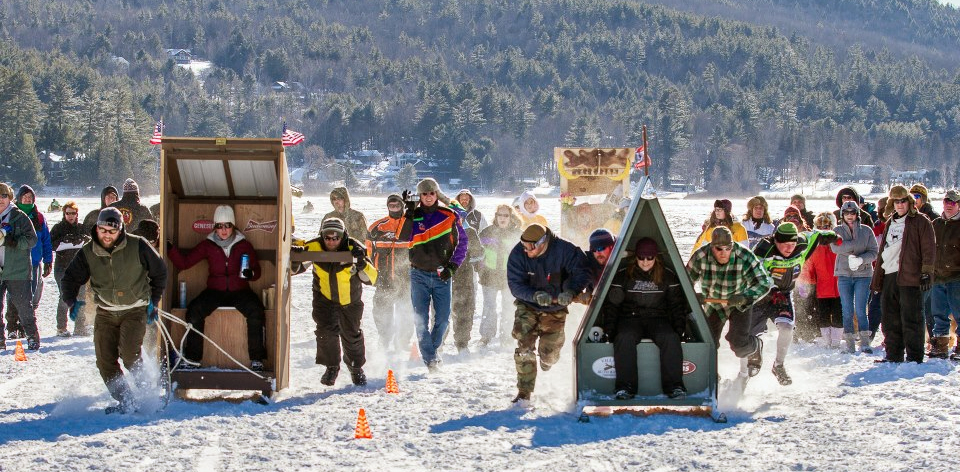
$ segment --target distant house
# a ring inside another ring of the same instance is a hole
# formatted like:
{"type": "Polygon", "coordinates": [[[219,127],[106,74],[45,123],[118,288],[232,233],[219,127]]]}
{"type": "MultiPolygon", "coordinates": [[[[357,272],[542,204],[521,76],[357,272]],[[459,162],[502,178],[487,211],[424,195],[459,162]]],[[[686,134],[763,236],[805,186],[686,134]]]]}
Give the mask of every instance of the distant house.
{"type": "Polygon", "coordinates": [[[189,64],[193,58],[190,49],[164,49],[170,58],[174,59],[177,64],[189,64]]]}
{"type": "Polygon", "coordinates": [[[129,68],[129,60],[128,62],[125,58],[118,56],[111,56],[111,61],[117,66],[121,68],[125,69],[129,68]]]}
{"type": "Polygon", "coordinates": [[[909,186],[915,183],[927,183],[927,175],[929,171],[926,169],[919,169],[921,170],[909,171],[897,171],[891,172],[890,179],[892,183],[900,183],[909,186]]]}
{"type": "Polygon", "coordinates": [[[376,150],[363,150],[354,152],[354,158],[362,162],[367,165],[376,165],[380,163],[383,159],[383,155],[380,151],[376,150]]]}
{"type": "Polygon", "coordinates": [[[38,153],[38,159],[41,164],[41,169],[46,179],[49,184],[57,184],[66,181],[65,162],[65,157],[48,151],[42,151],[38,153]]]}

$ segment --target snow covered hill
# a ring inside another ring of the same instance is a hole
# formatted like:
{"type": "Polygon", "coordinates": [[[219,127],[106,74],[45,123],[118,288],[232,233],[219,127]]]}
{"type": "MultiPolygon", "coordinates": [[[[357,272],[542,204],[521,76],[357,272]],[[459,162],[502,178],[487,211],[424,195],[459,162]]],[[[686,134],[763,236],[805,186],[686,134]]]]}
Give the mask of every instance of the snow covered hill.
{"type": "MultiPolygon", "coordinates": [[[[269,406],[242,402],[174,400],[165,411],[105,416],[102,409],[112,403],[96,371],[91,338],[53,338],[57,287],[49,277],[38,316],[43,348],[26,362],[14,362],[12,349],[0,357],[0,470],[78,470],[145,471],[440,470],[461,471],[548,470],[555,471],[672,470],[775,471],[945,471],[955,469],[960,431],[960,378],[953,363],[941,360],[918,365],[874,364],[883,353],[849,355],[804,343],[795,344],[786,362],[795,383],[781,388],[768,369],[775,345],[773,333],[766,336],[765,368],[738,400],[724,398],[721,406],[731,421],[718,425],[708,419],[673,416],[595,418],[585,425],[576,421],[569,342],[557,367],[540,375],[531,410],[513,407],[509,402],[517,390],[512,347],[473,348],[471,354],[457,355],[450,339],[442,372],[431,375],[405,352],[387,355],[376,348],[377,333],[368,309],[363,324],[367,342],[369,386],[356,389],[343,374],[333,388],[319,384],[322,367],[316,366],[309,275],[294,276],[291,345],[291,387],[277,394],[269,406]],[[365,408],[374,439],[353,440],[357,411],[365,408]],[[395,396],[383,392],[387,368],[396,372],[401,393],[395,396]]],[[[712,201],[668,200],[663,203],[682,254],[687,254],[712,201]]],[[[314,235],[330,202],[323,197],[312,199],[318,210],[310,214],[295,214],[298,233],[314,235]]],[[[386,213],[384,198],[354,198],[354,206],[372,219],[386,213]]],[[[732,379],[738,366],[724,341],[720,350],[720,375],[732,379]]],[[[542,210],[553,225],[559,222],[559,204],[554,197],[542,199],[542,210]]],[[[490,216],[497,203],[508,203],[513,197],[480,198],[480,209],[490,216]]],[[[833,201],[811,201],[812,211],[833,209],[833,201]]],[[[568,319],[567,339],[572,338],[579,312],[568,319]]],[[[81,199],[82,213],[96,206],[96,199],[81,199]]],[[[771,201],[771,212],[781,212],[787,201],[771,201]]],[[[733,202],[737,214],[745,207],[745,199],[733,202]]]]}

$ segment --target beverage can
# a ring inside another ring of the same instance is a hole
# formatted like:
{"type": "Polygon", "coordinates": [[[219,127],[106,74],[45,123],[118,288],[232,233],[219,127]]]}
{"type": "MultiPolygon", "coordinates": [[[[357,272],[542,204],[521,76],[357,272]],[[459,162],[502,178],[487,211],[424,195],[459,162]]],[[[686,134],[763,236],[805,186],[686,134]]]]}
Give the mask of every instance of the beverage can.
{"type": "Polygon", "coordinates": [[[187,285],[185,281],[180,281],[179,286],[179,302],[180,308],[186,308],[187,304],[187,285]]]}
{"type": "Polygon", "coordinates": [[[245,270],[249,269],[249,262],[250,258],[248,254],[243,254],[242,256],[241,254],[240,267],[240,277],[243,278],[247,278],[242,274],[245,270]]]}
{"type": "Polygon", "coordinates": [[[442,276],[442,273],[444,269],[444,265],[443,267],[442,265],[437,267],[437,272],[438,276],[442,276]]]}

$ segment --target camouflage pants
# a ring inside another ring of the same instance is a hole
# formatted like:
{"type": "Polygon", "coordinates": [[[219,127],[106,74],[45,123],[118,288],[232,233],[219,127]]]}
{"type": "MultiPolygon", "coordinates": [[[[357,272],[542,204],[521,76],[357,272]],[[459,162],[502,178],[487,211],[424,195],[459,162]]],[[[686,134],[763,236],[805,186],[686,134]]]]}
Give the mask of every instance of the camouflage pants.
{"type": "Polygon", "coordinates": [[[515,360],[517,372],[517,387],[520,392],[534,392],[537,374],[537,358],[539,354],[541,369],[548,370],[559,360],[560,353],[564,340],[564,327],[567,310],[556,312],[540,312],[520,302],[515,302],[516,311],[512,335],[518,342],[518,346],[515,352],[515,360]]]}

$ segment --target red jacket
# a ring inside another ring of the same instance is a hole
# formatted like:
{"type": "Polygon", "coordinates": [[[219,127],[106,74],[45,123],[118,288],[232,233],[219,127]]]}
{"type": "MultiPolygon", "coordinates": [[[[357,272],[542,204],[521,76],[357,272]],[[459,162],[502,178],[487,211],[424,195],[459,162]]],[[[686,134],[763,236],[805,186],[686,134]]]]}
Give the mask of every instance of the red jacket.
{"type": "Polygon", "coordinates": [[[839,298],[837,278],[834,274],[834,269],[837,256],[828,245],[821,245],[816,248],[810,258],[808,258],[803,268],[805,280],[816,286],[816,295],[818,299],[829,298],[839,298]]]}
{"type": "Polygon", "coordinates": [[[204,260],[208,261],[208,269],[207,288],[220,291],[231,291],[250,290],[249,282],[260,279],[261,271],[256,252],[250,242],[245,239],[240,239],[231,246],[229,259],[221,247],[209,239],[204,239],[184,257],[175,246],[168,251],[169,259],[178,270],[186,270],[204,260]],[[247,280],[240,277],[241,257],[244,253],[250,256],[249,266],[253,272],[253,276],[247,280]]]}

